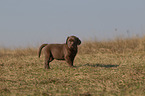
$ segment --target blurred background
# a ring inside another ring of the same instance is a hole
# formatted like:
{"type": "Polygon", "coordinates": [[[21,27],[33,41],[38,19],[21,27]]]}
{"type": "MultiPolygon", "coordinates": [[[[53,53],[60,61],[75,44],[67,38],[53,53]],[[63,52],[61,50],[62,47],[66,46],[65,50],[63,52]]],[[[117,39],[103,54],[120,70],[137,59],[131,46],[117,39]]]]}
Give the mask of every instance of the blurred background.
{"type": "Polygon", "coordinates": [[[82,41],[89,40],[110,40],[118,37],[129,38],[135,36],[141,37],[145,35],[145,0],[88,0],[33,0],[0,0],[0,47],[8,47],[12,48],[32,46],[38,46],[43,43],[64,43],[67,37],[71,35],[78,36],[82,41]]]}

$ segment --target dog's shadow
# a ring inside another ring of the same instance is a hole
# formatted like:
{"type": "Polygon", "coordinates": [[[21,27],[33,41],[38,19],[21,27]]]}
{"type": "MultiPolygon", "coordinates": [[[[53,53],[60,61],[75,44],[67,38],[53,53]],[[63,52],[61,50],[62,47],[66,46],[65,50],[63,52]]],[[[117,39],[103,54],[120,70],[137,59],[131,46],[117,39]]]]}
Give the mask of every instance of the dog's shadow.
{"type": "Polygon", "coordinates": [[[119,66],[120,65],[107,64],[91,64],[87,63],[87,64],[80,66],[77,67],[87,66],[94,67],[99,67],[110,68],[114,68],[119,66]]]}

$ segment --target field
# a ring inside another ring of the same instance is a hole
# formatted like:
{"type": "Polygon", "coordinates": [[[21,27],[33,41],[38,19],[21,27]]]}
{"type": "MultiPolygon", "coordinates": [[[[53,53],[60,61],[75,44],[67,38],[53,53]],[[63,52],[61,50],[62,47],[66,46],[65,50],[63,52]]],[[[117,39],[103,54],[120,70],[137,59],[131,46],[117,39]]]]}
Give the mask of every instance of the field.
{"type": "Polygon", "coordinates": [[[118,39],[107,41],[84,41],[79,47],[79,51],[76,57],[74,62],[75,68],[70,68],[65,61],[59,61],[55,60],[52,62],[50,64],[51,69],[47,70],[44,69],[44,55],[41,56],[41,58],[38,58],[37,53],[37,48],[14,49],[14,50],[3,48],[0,49],[0,96],[21,96],[19,95],[26,96],[58,96],[62,95],[69,96],[145,96],[145,37],[140,38],[138,37],[131,37],[133,38],[122,39],[118,39]]]}

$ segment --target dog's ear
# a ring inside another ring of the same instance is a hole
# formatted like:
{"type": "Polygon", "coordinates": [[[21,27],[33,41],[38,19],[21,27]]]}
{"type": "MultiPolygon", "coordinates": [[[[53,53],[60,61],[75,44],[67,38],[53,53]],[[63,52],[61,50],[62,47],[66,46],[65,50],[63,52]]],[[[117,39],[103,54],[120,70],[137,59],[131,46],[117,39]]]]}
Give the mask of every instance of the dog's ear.
{"type": "Polygon", "coordinates": [[[66,45],[67,44],[69,37],[67,37],[66,41],[66,45]]]}
{"type": "Polygon", "coordinates": [[[77,45],[80,45],[81,43],[81,41],[78,37],[77,39],[77,45]]]}

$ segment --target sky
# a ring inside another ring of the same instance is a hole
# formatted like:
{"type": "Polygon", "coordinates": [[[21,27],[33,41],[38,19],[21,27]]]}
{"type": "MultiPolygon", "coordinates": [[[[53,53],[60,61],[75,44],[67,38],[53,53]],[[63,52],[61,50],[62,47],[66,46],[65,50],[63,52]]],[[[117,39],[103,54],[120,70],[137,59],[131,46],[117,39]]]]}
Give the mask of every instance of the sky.
{"type": "Polygon", "coordinates": [[[89,40],[107,40],[112,39],[118,36],[130,37],[136,35],[141,36],[145,35],[145,0],[0,0],[0,47],[16,47],[37,46],[43,43],[64,43],[67,37],[73,35],[79,37],[82,41],[89,40]]]}

